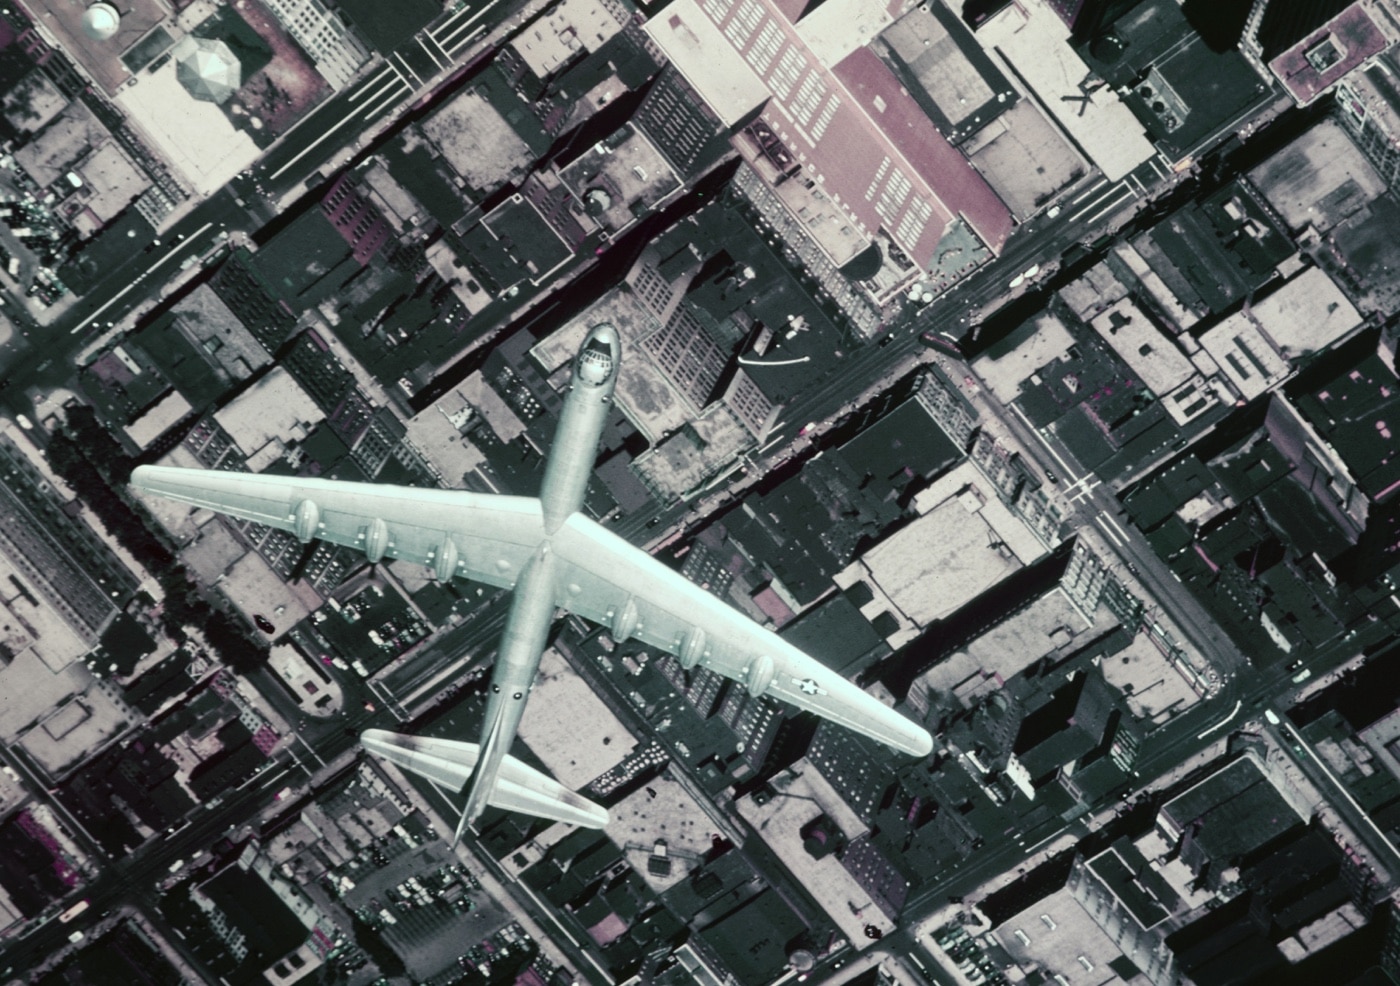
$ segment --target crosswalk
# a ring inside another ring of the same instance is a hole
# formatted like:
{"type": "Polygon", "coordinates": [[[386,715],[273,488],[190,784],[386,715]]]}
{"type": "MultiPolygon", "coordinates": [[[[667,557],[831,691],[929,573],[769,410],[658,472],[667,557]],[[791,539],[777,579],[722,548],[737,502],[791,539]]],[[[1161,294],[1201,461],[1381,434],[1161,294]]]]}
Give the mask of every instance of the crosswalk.
{"type": "Polygon", "coordinates": [[[1063,204],[1061,209],[1068,212],[1068,222],[1092,225],[1111,215],[1131,202],[1148,194],[1151,187],[1172,175],[1172,167],[1159,156],[1151,159],[1140,168],[1115,182],[1110,182],[1101,177],[1063,204]]]}
{"type": "Polygon", "coordinates": [[[267,176],[273,181],[279,179],[320,146],[335,137],[345,140],[354,132],[381,118],[394,107],[406,101],[428,86],[438,74],[458,67],[460,57],[486,29],[482,18],[502,0],[490,0],[480,7],[464,6],[441,23],[424,29],[409,44],[418,47],[438,72],[426,77],[421,68],[415,68],[402,50],[391,53],[371,75],[357,84],[345,97],[346,110],[340,119],[323,128],[322,134],[267,176]]]}

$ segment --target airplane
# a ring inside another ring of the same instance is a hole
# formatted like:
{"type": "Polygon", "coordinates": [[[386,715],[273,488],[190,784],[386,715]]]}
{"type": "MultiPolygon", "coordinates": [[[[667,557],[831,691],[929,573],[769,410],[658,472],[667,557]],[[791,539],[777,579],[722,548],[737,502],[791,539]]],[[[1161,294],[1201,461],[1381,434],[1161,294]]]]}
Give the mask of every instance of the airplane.
{"type": "Polygon", "coordinates": [[[608,812],[509,754],[557,610],[563,609],[604,626],[618,644],[631,639],[676,656],[684,669],[705,668],[741,683],[753,697],[769,695],[833,721],[919,759],[933,750],[930,733],[708,592],[583,514],[583,499],[618,378],[622,354],[616,329],[604,322],[590,329],[573,363],[570,381],[538,498],[329,480],[143,465],[134,470],[130,484],[138,490],[291,532],[304,544],[316,539],[360,549],[372,564],[387,558],[423,563],[442,582],[461,577],[514,591],[494,668],[479,744],[368,729],[360,736],[364,748],[466,799],[455,837],[458,841],[489,805],[597,829],[607,825],[608,812]]]}

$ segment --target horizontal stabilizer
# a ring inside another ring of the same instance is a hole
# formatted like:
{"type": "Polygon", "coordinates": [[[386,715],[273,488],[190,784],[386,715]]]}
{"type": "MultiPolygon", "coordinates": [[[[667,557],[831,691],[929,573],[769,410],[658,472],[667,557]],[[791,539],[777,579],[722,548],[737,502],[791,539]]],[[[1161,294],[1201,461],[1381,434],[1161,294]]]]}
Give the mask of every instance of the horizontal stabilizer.
{"type": "MultiPolygon", "coordinates": [[[[507,755],[502,762],[488,801],[494,806],[590,828],[602,828],[609,822],[606,810],[568,789],[549,776],[507,755]]],[[[459,794],[471,777],[478,759],[479,745],[467,742],[399,734],[372,728],[361,735],[362,746],[405,769],[459,794]]]]}

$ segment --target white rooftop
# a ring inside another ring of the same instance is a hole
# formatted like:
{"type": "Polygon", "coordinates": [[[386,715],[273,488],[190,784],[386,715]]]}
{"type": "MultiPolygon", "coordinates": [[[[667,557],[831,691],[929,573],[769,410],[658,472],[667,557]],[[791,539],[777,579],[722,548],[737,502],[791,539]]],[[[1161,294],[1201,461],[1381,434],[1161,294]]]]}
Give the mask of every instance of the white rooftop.
{"type": "Polygon", "coordinates": [[[972,363],[972,367],[995,398],[1002,404],[1009,404],[1019,395],[1022,383],[1043,366],[1064,356],[1075,343],[1075,338],[1059,318],[1047,311],[1033,318],[1033,331],[1018,330],[1014,337],[1019,339],[1008,352],[997,351],[996,357],[985,353],[972,363]]]}
{"type": "Polygon", "coordinates": [[[251,138],[233,127],[217,104],[194,98],[177,79],[175,66],[172,60],[154,72],[142,72],[132,84],[123,86],[115,97],[119,105],[134,118],[143,133],[201,196],[211,195],[255,161],[261,152],[251,138]]]}
{"type": "Polygon", "coordinates": [[[830,69],[856,49],[867,45],[894,22],[892,11],[898,7],[891,3],[873,3],[868,0],[826,0],[800,18],[796,26],[797,32],[813,55],[824,65],[830,69]]]}
{"type": "Polygon", "coordinates": [[[144,449],[161,434],[180,420],[192,410],[191,404],[177,391],[171,390],[161,399],[123,429],[127,436],[140,448],[144,449]]]}
{"type": "Polygon", "coordinates": [[[519,736],[560,783],[574,791],[582,788],[622,761],[635,747],[636,739],[586,682],[579,677],[556,650],[549,648],[544,651],[528,706],[520,725],[519,736]]]}
{"type": "Polygon", "coordinates": [[[597,0],[562,0],[548,8],[547,12],[528,25],[511,40],[510,45],[537,76],[543,79],[553,74],[580,51],[592,52],[620,31],[623,25],[614,17],[614,11],[622,8],[597,0]]]}
{"type": "Polygon", "coordinates": [[[1272,294],[1254,304],[1252,311],[1260,326],[1286,356],[1294,358],[1325,348],[1362,325],[1362,316],[1332,279],[1321,268],[1309,267],[1272,294]]]}
{"type": "Polygon", "coordinates": [[[249,471],[259,472],[281,455],[284,446],[288,441],[304,439],[315,424],[325,419],[322,412],[285,368],[277,366],[214,415],[216,421],[230,436],[247,457],[249,471]]]}
{"type": "Polygon", "coordinates": [[[1070,30],[1059,16],[1040,0],[1031,1],[1008,5],[978,28],[975,36],[995,59],[1011,68],[1010,76],[1022,78],[1065,131],[1088,155],[1110,181],[1117,181],[1157,154],[1142,127],[1111,87],[1104,86],[1088,94],[1088,102],[1080,103],[1081,83],[1092,75],[1090,69],[1069,45],[1070,30]],[[1075,97],[1072,102],[1063,101],[1065,96],[1075,97]]]}
{"type": "Polygon", "coordinates": [[[1213,359],[1243,398],[1249,400],[1263,393],[1287,377],[1289,372],[1288,364],[1276,350],[1273,344],[1249,315],[1242,311],[1229,316],[1200,337],[1201,346],[1213,359]]]}
{"type": "MultiPolygon", "coordinates": [[[[452,415],[461,416],[468,404],[459,396],[454,394],[446,397],[406,421],[407,437],[438,473],[450,489],[463,487],[464,477],[482,464],[484,457],[464,436],[452,415]]],[[[469,414],[459,419],[464,421],[470,418],[469,414]]]]}
{"type": "Polygon", "coordinates": [[[1124,297],[1091,320],[1091,325],[1117,354],[1154,394],[1160,397],[1180,386],[1196,372],[1190,361],[1173,340],[1163,335],[1130,298],[1124,297]]]}
{"type": "Polygon", "coordinates": [[[736,124],[770,96],[767,86],[749,67],[740,53],[725,39],[720,30],[699,8],[696,0],[678,0],[644,25],[644,30],[662,49],[671,63],[728,127],[736,124]]]}
{"type": "Polygon", "coordinates": [[[871,577],[902,612],[922,627],[948,615],[1022,566],[1020,562],[979,514],[984,499],[979,493],[972,490],[948,500],[875,546],[862,559],[871,577]]]}

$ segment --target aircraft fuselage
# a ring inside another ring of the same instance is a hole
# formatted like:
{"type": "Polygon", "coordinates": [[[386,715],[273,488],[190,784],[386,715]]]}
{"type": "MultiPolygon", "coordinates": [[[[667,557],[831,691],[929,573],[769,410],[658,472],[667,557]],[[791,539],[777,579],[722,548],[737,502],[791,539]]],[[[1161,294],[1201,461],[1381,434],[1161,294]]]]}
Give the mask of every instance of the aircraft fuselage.
{"type": "Polygon", "coordinates": [[[534,681],[555,611],[556,575],[550,539],[573,513],[580,509],[597,454],[598,443],[611,406],[620,362],[620,345],[614,328],[604,324],[591,329],[574,361],[571,380],[548,459],[540,495],[544,534],[533,556],[520,572],[493,671],[480,745],[480,757],[466,790],[467,802],[460,827],[472,824],[486,807],[502,761],[509,752],[534,681]]]}

